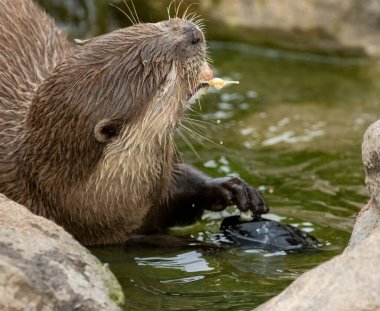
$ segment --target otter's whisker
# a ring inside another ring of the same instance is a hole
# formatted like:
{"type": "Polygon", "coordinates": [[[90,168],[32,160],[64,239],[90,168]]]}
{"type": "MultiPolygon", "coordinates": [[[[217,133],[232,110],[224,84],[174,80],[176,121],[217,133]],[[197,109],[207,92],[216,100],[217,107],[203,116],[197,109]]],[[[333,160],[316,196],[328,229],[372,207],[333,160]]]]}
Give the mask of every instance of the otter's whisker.
{"type": "Polygon", "coordinates": [[[193,145],[191,143],[186,137],[180,130],[180,127],[179,129],[178,127],[177,132],[182,139],[189,147],[200,160],[200,157],[193,145]]]}
{"type": "Polygon", "coordinates": [[[196,115],[201,116],[201,114],[191,106],[187,106],[187,110],[192,112],[193,113],[198,114],[196,115]]]}
{"type": "Polygon", "coordinates": [[[134,14],[135,12],[136,19],[137,19],[140,24],[141,22],[141,21],[139,17],[138,18],[138,14],[135,6],[133,0],[131,0],[131,5],[132,3],[134,14]]]}
{"type": "Polygon", "coordinates": [[[177,1],[175,0],[174,1],[173,5],[174,3],[174,18],[177,18],[177,1]]]}
{"type": "Polygon", "coordinates": [[[183,121],[187,122],[192,125],[203,129],[207,129],[211,126],[212,127],[217,127],[218,129],[219,125],[216,122],[200,120],[198,119],[192,118],[187,115],[183,117],[183,121]]]}
{"type": "Polygon", "coordinates": [[[181,6],[184,1],[185,0],[181,0],[176,10],[176,18],[180,17],[179,16],[179,13],[181,6]]]}
{"type": "Polygon", "coordinates": [[[205,30],[205,25],[204,20],[200,17],[198,15],[198,17],[192,20],[192,22],[196,25],[204,32],[205,30]]]}
{"type": "Polygon", "coordinates": [[[205,125],[197,123],[196,122],[194,119],[190,119],[186,117],[183,117],[183,122],[187,122],[190,125],[194,127],[201,128],[199,129],[205,130],[207,127],[205,125]]]}
{"type": "Polygon", "coordinates": [[[209,54],[211,53],[207,50],[206,49],[206,53],[205,58],[208,64],[209,63],[213,63],[213,60],[209,54]]]}
{"type": "Polygon", "coordinates": [[[182,157],[181,157],[179,149],[173,137],[172,136],[170,140],[173,147],[175,151],[174,154],[176,158],[177,163],[179,163],[183,162],[182,157]]]}
{"type": "Polygon", "coordinates": [[[182,124],[181,123],[181,127],[182,127],[190,133],[194,135],[196,137],[200,138],[209,142],[217,146],[221,146],[221,145],[214,141],[206,137],[192,129],[182,124]]]}
{"type": "Polygon", "coordinates": [[[192,12],[189,16],[189,21],[192,22],[198,18],[199,18],[199,16],[195,11],[193,14],[192,12]]]}
{"type": "Polygon", "coordinates": [[[182,16],[182,19],[187,19],[188,15],[187,17],[187,14],[190,8],[194,5],[196,5],[196,3],[193,3],[189,4],[182,16]]]}
{"type": "Polygon", "coordinates": [[[200,99],[197,99],[198,107],[199,105],[199,110],[202,111],[202,107],[200,99]]]}
{"type": "Polygon", "coordinates": [[[133,26],[135,24],[134,20],[122,9],[116,5],[112,3],[109,3],[109,5],[114,7],[122,13],[122,14],[126,16],[133,26]]]}
{"type": "Polygon", "coordinates": [[[190,127],[191,125],[190,123],[189,126],[187,126],[182,123],[180,125],[181,129],[182,128],[188,133],[195,139],[200,143],[203,145],[203,140],[208,140],[204,136],[192,128],[190,127]]]}
{"type": "Polygon", "coordinates": [[[127,2],[127,0],[123,0],[123,1],[129,12],[132,17],[133,17],[134,23],[135,24],[141,23],[141,22],[138,17],[133,1],[131,0],[131,4],[132,4],[134,10],[133,11],[127,2]]]}
{"type": "Polygon", "coordinates": [[[191,139],[195,141],[205,150],[209,150],[210,149],[206,147],[203,140],[199,137],[200,136],[190,131],[185,128],[183,128],[186,132],[191,138],[191,139]]]}
{"type": "Polygon", "coordinates": [[[170,13],[172,5],[174,4],[176,0],[172,0],[169,5],[167,9],[168,15],[168,19],[171,19],[171,17],[170,13]]]}

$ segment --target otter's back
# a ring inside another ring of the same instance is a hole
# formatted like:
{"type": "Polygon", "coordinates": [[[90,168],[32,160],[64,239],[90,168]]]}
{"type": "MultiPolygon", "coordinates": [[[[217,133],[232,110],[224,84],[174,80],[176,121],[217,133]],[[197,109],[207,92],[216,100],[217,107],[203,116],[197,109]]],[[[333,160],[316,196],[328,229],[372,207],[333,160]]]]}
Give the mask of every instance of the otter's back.
{"type": "Polygon", "coordinates": [[[0,192],[6,193],[7,188],[13,188],[15,166],[13,153],[17,147],[22,136],[25,117],[35,92],[40,84],[52,71],[59,61],[70,49],[66,36],[56,27],[52,19],[35,4],[30,0],[0,0],[0,192]]]}
{"type": "Polygon", "coordinates": [[[0,0],[0,110],[11,110],[24,111],[27,109],[33,95],[38,86],[41,82],[52,70],[60,59],[62,58],[69,48],[65,35],[56,27],[52,19],[35,4],[30,0],[0,0]]]}

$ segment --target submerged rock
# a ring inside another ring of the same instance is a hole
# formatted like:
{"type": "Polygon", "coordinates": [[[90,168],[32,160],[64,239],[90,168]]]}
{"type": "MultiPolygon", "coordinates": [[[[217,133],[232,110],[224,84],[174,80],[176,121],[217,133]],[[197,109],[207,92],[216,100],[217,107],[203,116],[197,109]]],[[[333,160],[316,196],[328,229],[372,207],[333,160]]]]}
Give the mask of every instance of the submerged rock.
{"type": "Polygon", "coordinates": [[[33,214],[24,207],[0,195],[0,310],[119,310],[119,305],[124,304],[124,295],[116,279],[107,267],[103,266],[91,253],[74,240],[72,236],[51,221],[33,214]]]}

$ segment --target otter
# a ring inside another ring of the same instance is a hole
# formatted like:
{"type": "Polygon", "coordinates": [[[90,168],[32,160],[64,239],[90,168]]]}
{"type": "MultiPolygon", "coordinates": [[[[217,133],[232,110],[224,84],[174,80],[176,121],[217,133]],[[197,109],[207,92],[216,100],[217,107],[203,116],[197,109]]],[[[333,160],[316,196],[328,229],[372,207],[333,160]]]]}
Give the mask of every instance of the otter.
{"type": "Polygon", "coordinates": [[[174,18],[156,23],[140,23],[93,38],[80,45],[73,46],[62,31],[56,27],[53,20],[31,0],[1,0],[0,5],[0,174],[0,192],[28,208],[34,213],[52,220],[63,227],[85,246],[123,243],[133,234],[147,234],[172,225],[187,224],[199,218],[205,209],[217,211],[234,204],[242,211],[252,210],[256,214],[267,213],[268,207],[261,193],[239,178],[231,177],[213,179],[192,167],[179,161],[173,146],[173,139],[189,100],[202,85],[199,81],[212,79],[212,72],[205,59],[206,49],[205,37],[198,26],[185,18],[174,18]]]}

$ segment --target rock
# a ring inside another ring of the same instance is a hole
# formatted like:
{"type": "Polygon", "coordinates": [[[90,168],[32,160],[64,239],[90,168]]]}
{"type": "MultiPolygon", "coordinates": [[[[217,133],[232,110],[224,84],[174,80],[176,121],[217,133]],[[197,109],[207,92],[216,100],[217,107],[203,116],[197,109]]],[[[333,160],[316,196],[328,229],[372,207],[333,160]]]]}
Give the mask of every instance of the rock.
{"type": "Polygon", "coordinates": [[[322,310],[327,311],[370,311],[380,310],[380,295],[378,295],[380,284],[380,272],[378,263],[378,259],[380,255],[380,229],[378,226],[369,237],[353,248],[325,263],[307,272],[300,277],[281,293],[256,309],[258,311],[275,311],[279,310],[284,311],[296,311],[301,310],[314,311],[318,311],[322,310]]]}
{"type": "Polygon", "coordinates": [[[215,1],[211,0],[200,1],[202,15],[208,21],[207,26],[209,35],[222,38],[229,37],[236,41],[243,41],[270,46],[275,46],[283,48],[333,54],[380,56],[380,2],[376,0],[328,0],[310,1],[288,0],[240,0],[236,1],[224,0],[215,1]]]}
{"type": "Polygon", "coordinates": [[[51,221],[35,215],[24,207],[0,195],[0,310],[120,310],[119,305],[124,304],[124,295],[116,279],[106,266],[102,265],[91,253],[74,240],[72,236],[51,221]]]}
{"type": "Polygon", "coordinates": [[[364,140],[362,146],[362,158],[366,176],[365,180],[368,191],[370,195],[374,200],[377,206],[380,206],[380,120],[372,124],[367,130],[364,136],[364,140]]]}
{"type": "Polygon", "coordinates": [[[380,209],[372,199],[366,206],[362,208],[362,209],[357,217],[351,238],[346,249],[346,251],[355,247],[361,243],[365,239],[372,234],[375,229],[379,227],[380,219],[380,209]]]}
{"type": "Polygon", "coordinates": [[[367,205],[361,210],[356,220],[355,226],[349,243],[347,249],[353,248],[370,235],[379,226],[380,220],[380,143],[380,121],[377,121],[368,128],[364,136],[364,140],[362,146],[362,156],[366,177],[365,181],[366,183],[367,189],[371,197],[371,199],[367,205]]]}

